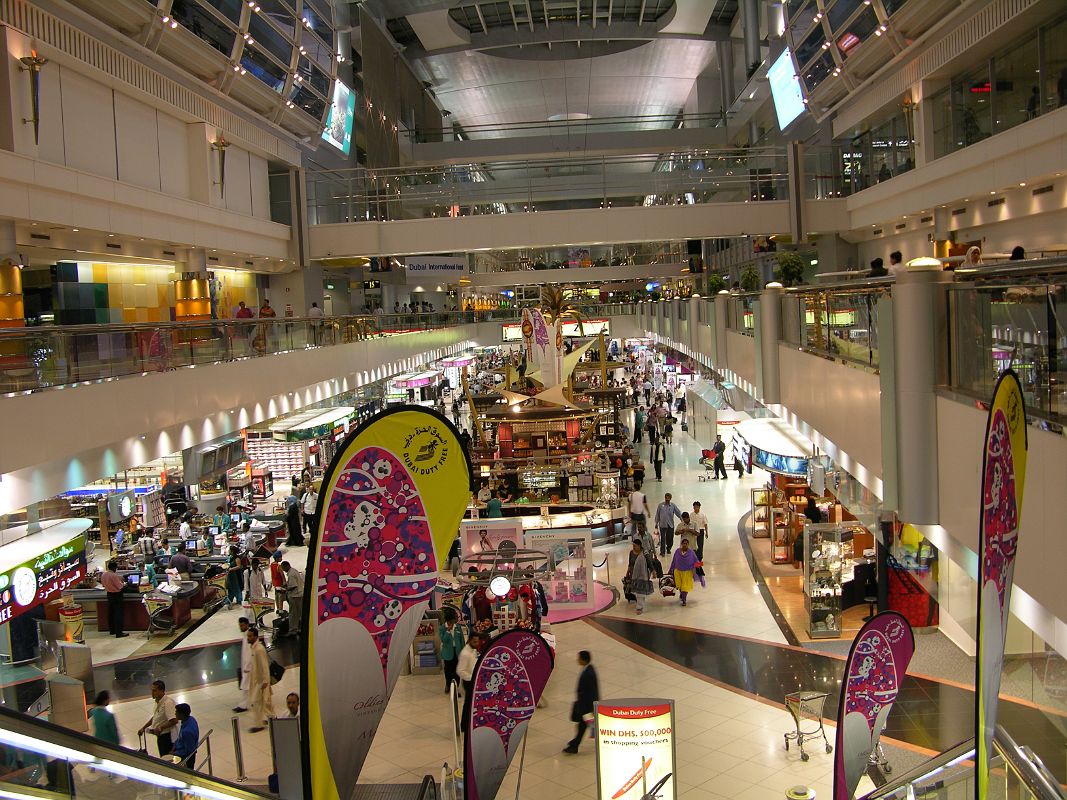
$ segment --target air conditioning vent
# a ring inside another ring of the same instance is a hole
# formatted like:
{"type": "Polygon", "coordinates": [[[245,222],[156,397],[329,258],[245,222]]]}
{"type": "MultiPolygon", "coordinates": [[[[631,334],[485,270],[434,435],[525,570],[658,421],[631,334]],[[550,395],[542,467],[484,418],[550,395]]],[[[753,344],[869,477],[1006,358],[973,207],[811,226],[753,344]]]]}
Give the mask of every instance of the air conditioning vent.
{"type": "Polygon", "coordinates": [[[952,216],[957,216],[965,213],[966,212],[966,208],[958,208],[960,209],[955,209],[951,211],[952,216]]]}
{"type": "Polygon", "coordinates": [[[174,257],[176,255],[175,251],[165,250],[161,252],[165,255],[174,257]]]}
{"type": "Polygon", "coordinates": [[[920,222],[921,224],[925,224],[931,222],[932,222],[933,218],[932,216],[925,216],[920,218],[920,222]]]}
{"type": "Polygon", "coordinates": [[[117,250],[121,250],[122,248],[123,247],[119,244],[111,243],[106,243],[106,247],[110,249],[117,250]]]}
{"type": "Polygon", "coordinates": [[[31,239],[47,241],[51,241],[51,236],[44,234],[31,233],[31,239]]]}
{"type": "Polygon", "coordinates": [[[1054,185],[1048,185],[1042,187],[1036,188],[1032,190],[1032,196],[1036,196],[1047,193],[1053,191],[1054,185]]]}
{"type": "Polygon", "coordinates": [[[907,227],[906,223],[899,223],[895,225],[895,230],[902,230],[906,228],[907,227]]]}
{"type": "Polygon", "coordinates": [[[987,202],[987,207],[993,207],[1001,205],[1006,202],[1006,198],[1000,197],[1001,198],[996,198],[987,202]]]}

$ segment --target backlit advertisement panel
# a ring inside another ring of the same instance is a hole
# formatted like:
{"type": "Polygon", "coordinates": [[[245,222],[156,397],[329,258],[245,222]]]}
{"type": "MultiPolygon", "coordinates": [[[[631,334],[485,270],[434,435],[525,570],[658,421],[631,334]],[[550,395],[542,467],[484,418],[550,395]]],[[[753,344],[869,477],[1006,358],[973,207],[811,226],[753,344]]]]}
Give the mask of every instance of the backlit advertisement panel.
{"type": "Polygon", "coordinates": [[[595,703],[595,721],[598,800],[640,800],[646,797],[655,797],[661,800],[676,800],[674,728],[674,708],[672,699],[624,699],[595,703]]]}
{"type": "Polygon", "coordinates": [[[354,119],[355,93],[338,79],[334,84],[332,105],[328,114],[325,128],[322,134],[322,139],[348,156],[350,150],[354,119]]]}
{"type": "MultiPolygon", "coordinates": [[[[610,319],[585,319],[582,324],[585,337],[595,336],[602,332],[610,338],[611,332],[610,319]]],[[[507,323],[502,325],[502,342],[519,342],[523,340],[522,328],[521,323],[507,323]]],[[[565,320],[562,323],[562,337],[578,337],[582,336],[577,322],[565,320]]]]}

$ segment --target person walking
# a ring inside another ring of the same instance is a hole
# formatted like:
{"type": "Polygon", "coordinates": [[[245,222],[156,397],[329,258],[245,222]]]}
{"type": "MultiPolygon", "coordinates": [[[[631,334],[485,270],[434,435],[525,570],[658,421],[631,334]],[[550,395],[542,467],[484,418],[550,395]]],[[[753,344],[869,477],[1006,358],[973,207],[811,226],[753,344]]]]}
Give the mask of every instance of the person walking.
{"type": "Polygon", "coordinates": [[[243,576],[244,568],[239,557],[239,552],[237,546],[231,546],[227,562],[227,577],[226,581],[227,591],[227,601],[230,606],[235,605],[241,606],[243,598],[243,576]]]}
{"type": "Polygon", "coordinates": [[[663,437],[657,436],[654,441],[651,447],[651,457],[654,467],[657,481],[662,481],[662,470],[665,457],[665,447],[663,437]]]}
{"type": "Polygon", "coordinates": [[[299,500],[295,495],[291,494],[286,498],[286,523],[288,534],[286,545],[291,546],[304,546],[304,539],[302,531],[302,524],[299,500]]]}
{"type": "Polygon", "coordinates": [[[272,555],[272,559],[270,565],[270,576],[271,584],[274,590],[275,598],[275,609],[276,613],[281,613],[285,599],[285,576],[281,566],[282,552],[277,549],[272,555]]]}
{"type": "Polygon", "coordinates": [[[304,585],[304,575],[296,569],[287,561],[282,561],[282,570],[285,575],[285,592],[289,605],[289,635],[297,635],[301,632],[304,585]]]}
{"type": "Polygon", "coordinates": [[[724,463],[724,456],[726,445],[722,441],[721,435],[716,435],[716,441],[712,448],[715,455],[714,460],[714,472],[713,479],[727,479],[728,475],[724,463]]]}
{"type": "MultiPolygon", "coordinates": [[[[703,561],[704,555],[704,544],[707,533],[708,524],[706,516],[701,512],[701,502],[695,501],[692,505],[693,510],[689,517],[689,522],[695,534],[695,549],[698,561],[703,561]]],[[[699,574],[703,574],[702,569],[699,574]]]]}
{"type": "Polygon", "coordinates": [[[462,683],[464,698],[461,719],[461,728],[465,734],[470,716],[473,692],[473,674],[485,635],[479,631],[473,631],[467,640],[459,655],[456,669],[458,677],[462,683]]]}
{"type": "Polygon", "coordinates": [[[304,492],[301,498],[301,505],[305,532],[308,538],[313,537],[314,533],[313,525],[319,497],[312,482],[308,482],[305,486],[304,492]]]}
{"type": "Polygon", "coordinates": [[[232,708],[233,713],[241,713],[247,710],[249,706],[249,679],[251,668],[251,645],[247,638],[247,632],[251,627],[248,618],[242,616],[238,621],[241,640],[241,656],[239,670],[239,681],[240,699],[237,706],[232,708]]]}
{"type": "Polygon", "coordinates": [[[630,493],[629,500],[629,508],[630,518],[633,524],[634,534],[647,528],[646,522],[647,518],[650,514],[649,508],[645,494],[641,490],[642,483],[636,481],[634,490],[630,493]]]}
{"type": "Polygon", "coordinates": [[[155,703],[152,714],[149,719],[138,731],[138,737],[147,731],[157,737],[157,751],[161,757],[167,757],[173,750],[172,730],[178,723],[175,703],[166,693],[165,683],[161,680],[154,680],[151,685],[151,696],[155,703]]]}
{"type": "Polygon", "coordinates": [[[312,335],[313,343],[317,345],[321,344],[324,313],[322,309],[318,306],[317,302],[313,302],[308,311],[308,316],[311,321],[310,325],[312,335]]]}
{"type": "Polygon", "coordinates": [[[577,731],[575,737],[569,742],[562,752],[572,754],[577,754],[582,740],[593,714],[595,702],[599,701],[599,686],[596,672],[591,663],[591,655],[589,651],[583,649],[577,655],[578,664],[583,668],[580,674],[577,686],[576,699],[572,707],[571,720],[577,724],[577,731]]]}
{"type": "Polygon", "coordinates": [[[200,737],[199,732],[199,726],[196,718],[191,715],[191,707],[186,703],[180,703],[175,706],[176,717],[180,726],[178,736],[171,754],[173,758],[179,759],[176,763],[190,769],[196,769],[195,760],[200,737]]]}
{"type": "Polygon", "coordinates": [[[635,444],[640,444],[642,441],[642,435],[646,420],[646,416],[644,406],[642,405],[635,411],[634,418],[634,436],[633,440],[635,444]]]}
{"type": "Polygon", "coordinates": [[[628,583],[630,592],[634,595],[636,604],[636,614],[642,615],[647,597],[653,593],[653,583],[650,577],[653,571],[649,556],[645,552],[641,538],[635,538],[632,543],[632,549],[628,556],[628,569],[626,575],[626,583],[628,583]]]}
{"type": "Polygon", "coordinates": [[[457,615],[453,610],[450,614],[446,608],[445,612],[444,623],[440,628],[441,656],[444,668],[445,686],[445,693],[448,693],[453,683],[458,683],[457,668],[459,657],[465,644],[462,628],[457,622],[457,615]]]}
{"type": "Polygon", "coordinates": [[[695,551],[689,549],[689,538],[682,538],[679,549],[674,553],[669,570],[673,575],[676,589],[678,590],[682,607],[686,606],[688,593],[692,591],[694,583],[694,574],[698,559],[695,551]]]}
{"type": "Polygon", "coordinates": [[[675,518],[681,519],[682,515],[677,506],[673,503],[672,494],[668,492],[664,496],[664,501],[657,506],[654,518],[654,526],[659,538],[659,556],[667,556],[673,549],[675,526],[674,522],[675,518]]]}
{"type": "Polygon", "coordinates": [[[273,700],[270,679],[270,661],[257,629],[250,626],[246,632],[246,638],[250,650],[249,691],[248,700],[253,716],[253,724],[249,732],[259,732],[265,729],[268,717],[273,715],[273,700]]]}
{"type": "Polygon", "coordinates": [[[106,570],[101,574],[100,582],[107,594],[107,612],[110,635],[120,639],[129,636],[123,630],[124,604],[124,591],[126,584],[122,577],[117,574],[117,561],[109,560],[106,565],[106,570]]]}
{"type": "Polygon", "coordinates": [[[110,696],[109,691],[101,691],[96,695],[93,706],[88,715],[91,726],[91,732],[93,736],[100,740],[116,746],[121,746],[120,738],[114,714],[109,710],[110,696]]]}

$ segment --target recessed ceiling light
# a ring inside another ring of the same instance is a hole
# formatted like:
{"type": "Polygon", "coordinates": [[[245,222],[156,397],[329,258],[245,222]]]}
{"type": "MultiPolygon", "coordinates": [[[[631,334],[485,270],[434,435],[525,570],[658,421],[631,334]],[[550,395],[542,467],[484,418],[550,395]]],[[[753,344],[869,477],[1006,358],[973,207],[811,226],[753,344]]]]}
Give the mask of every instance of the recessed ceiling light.
{"type": "Polygon", "coordinates": [[[79,232],[80,229],[76,228],[72,228],[72,231],[75,232],[79,232]]]}

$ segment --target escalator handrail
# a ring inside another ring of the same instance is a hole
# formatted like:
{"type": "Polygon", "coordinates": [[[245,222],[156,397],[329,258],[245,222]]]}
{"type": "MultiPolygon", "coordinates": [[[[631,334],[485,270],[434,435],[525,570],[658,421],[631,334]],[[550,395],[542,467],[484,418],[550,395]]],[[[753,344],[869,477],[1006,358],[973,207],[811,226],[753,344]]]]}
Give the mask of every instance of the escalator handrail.
{"type": "Polygon", "coordinates": [[[973,757],[975,752],[974,741],[973,737],[954,746],[907,772],[896,776],[890,781],[864,797],[864,800],[877,800],[891,796],[901,788],[939,772],[956,763],[973,757]]]}
{"type": "Polygon", "coordinates": [[[1066,796],[1058,782],[1049,772],[1041,760],[1028,748],[1020,748],[1011,736],[1001,725],[996,725],[994,740],[998,750],[1003,756],[1006,762],[1017,774],[1037,800],[1063,800],[1066,796]]]}
{"type": "MultiPolygon", "coordinates": [[[[206,790],[202,797],[216,797],[223,794],[235,800],[275,800],[273,795],[265,794],[223,779],[198,773],[191,770],[128,748],[109,744],[87,734],[71,730],[0,706],[0,743],[7,731],[85,755],[87,765],[100,768],[100,761],[108,761],[122,766],[155,774],[186,785],[181,791],[190,796],[198,796],[198,789],[206,790]]],[[[8,746],[48,756],[44,751],[34,751],[30,745],[11,744],[8,746]]]]}
{"type": "Polygon", "coordinates": [[[438,800],[438,795],[437,784],[432,774],[425,774],[421,782],[416,800],[438,800]]]}

